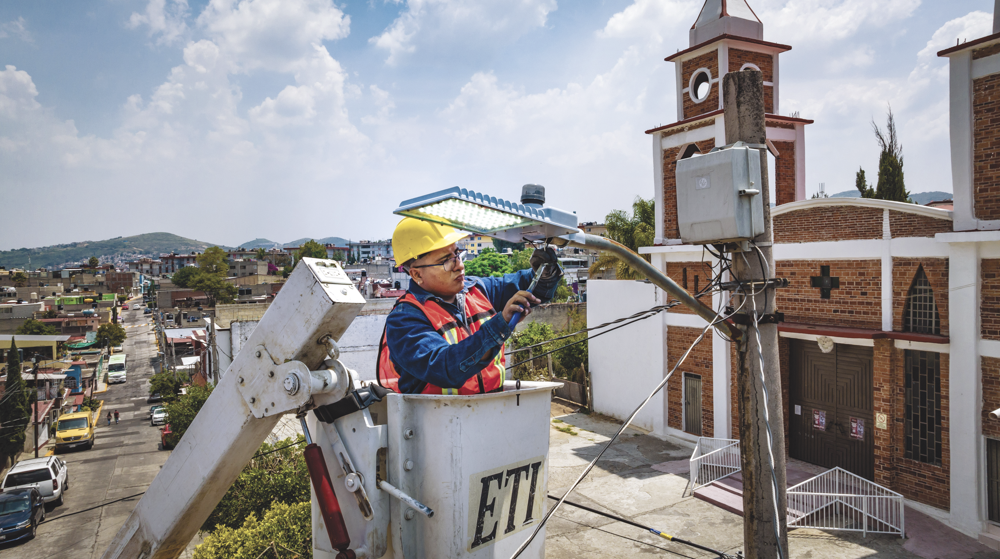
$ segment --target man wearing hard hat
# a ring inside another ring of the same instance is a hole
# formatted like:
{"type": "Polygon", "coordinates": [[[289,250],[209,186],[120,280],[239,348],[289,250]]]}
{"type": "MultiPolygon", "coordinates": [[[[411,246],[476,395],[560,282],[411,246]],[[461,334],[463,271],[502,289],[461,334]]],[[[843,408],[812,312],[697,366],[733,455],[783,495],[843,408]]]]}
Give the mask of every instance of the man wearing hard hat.
{"type": "Polygon", "coordinates": [[[481,278],[465,276],[462,254],[455,243],[469,235],[450,227],[405,217],[396,227],[392,240],[394,256],[411,277],[409,289],[398,301],[388,316],[379,349],[378,378],[381,386],[403,393],[446,394],[478,394],[502,390],[505,377],[504,343],[513,333],[508,324],[516,312],[530,313],[532,306],[548,301],[553,296],[562,273],[553,249],[536,250],[531,257],[532,268],[498,277],[481,278]],[[547,262],[546,272],[539,280],[533,294],[526,291],[537,270],[547,262]]]}

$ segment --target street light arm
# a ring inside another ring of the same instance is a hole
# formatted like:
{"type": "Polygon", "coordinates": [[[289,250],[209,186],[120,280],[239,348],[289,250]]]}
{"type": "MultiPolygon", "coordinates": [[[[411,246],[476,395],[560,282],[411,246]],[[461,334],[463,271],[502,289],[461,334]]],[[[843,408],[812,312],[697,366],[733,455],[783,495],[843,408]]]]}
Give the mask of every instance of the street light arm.
{"type": "Polygon", "coordinates": [[[718,321],[717,313],[699,300],[691,295],[658,269],[627,247],[611,239],[586,233],[573,235],[571,239],[565,238],[568,242],[568,246],[592,250],[596,249],[611,252],[626,262],[656,285],[663,289],[673,297],[707,321],[713,323],[729,337],[734,340],[740,339],[742,334],[732,323],[727,320],[718,321]]]}

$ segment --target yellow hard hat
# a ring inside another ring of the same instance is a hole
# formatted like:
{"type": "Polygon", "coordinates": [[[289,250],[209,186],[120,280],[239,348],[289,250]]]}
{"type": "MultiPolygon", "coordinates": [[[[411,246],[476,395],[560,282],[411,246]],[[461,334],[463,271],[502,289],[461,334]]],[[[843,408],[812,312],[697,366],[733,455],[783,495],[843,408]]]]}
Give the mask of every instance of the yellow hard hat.
{"type": "Polygon", "coordinates": [[[455,229],[451,227],[409,217],[405,217],[397,224],[392,237],[392,243],[394,255],[397,265],[401,265],[422,255],[448,246],[468,236],[469,233],[455,229]]]}

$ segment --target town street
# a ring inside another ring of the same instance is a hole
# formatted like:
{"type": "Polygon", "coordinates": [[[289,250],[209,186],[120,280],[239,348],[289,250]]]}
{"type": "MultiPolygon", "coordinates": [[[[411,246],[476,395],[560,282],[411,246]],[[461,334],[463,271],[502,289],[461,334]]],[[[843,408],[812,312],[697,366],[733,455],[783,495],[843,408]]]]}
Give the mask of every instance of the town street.
{"type": "Polygon", "coordinates": [[[151,361],[157,354],[150,316],[134,308],[142,299],[134,299],[132,309],[123,312],[128,337],[124,344],[128,365],[127,383],[110,385],[105,394],[96,394],[95,398],[104,400],[104,406],[97,430],[95,445],[91,450],[72,450],[59,454],[68,464],[68,486],[63,505],[47,511],[45,521],[39,526],[35,540],[0,546],[0,558],[99,558],[130,513],[169,455],[168,451],[160,450],[159,428],[150,425],[146,400],[150,378],[154,371],[151,361]],[[117,410],[120,415],[119,424],[107,423],[107,412],[117,410]]]}

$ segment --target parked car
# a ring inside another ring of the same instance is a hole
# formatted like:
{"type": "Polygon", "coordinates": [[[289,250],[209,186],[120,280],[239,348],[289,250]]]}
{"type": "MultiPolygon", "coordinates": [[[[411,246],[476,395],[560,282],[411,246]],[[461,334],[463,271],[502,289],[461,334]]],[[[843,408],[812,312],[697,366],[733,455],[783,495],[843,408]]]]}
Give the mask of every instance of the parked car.
{"type": "Polygon", "coordinates": [[[15,489],[25,489],[33,487],[37,489],[45,503],[55,503],[55,507],[63,504],[63,493],[68,489],[68,469],[66,463],[60,458],[56,456],[34,458],[20,461],[11,468],[6,475],[3,482],[3,492],[15,489]]]}
{"type": "Polygon", "coordinates": [[[154,393],[149,395],[147,399],[147,403],[159,402],[162,401],[162,396],[158,393],[154,393]]]}
{"type": "Polygon", "coordinates": [[[173,449],[177,441],[175,435],[172,431],[169,424],[165,424],[161,429],[161,445],[163,450],[168,450],[173,449]]]}
{"type": "Polygon", "coordinates": [[[152,413],[151,420],[151,425],[161,425],[165,424],[168,418],[168,415],[165,408],[161,408],[156,410],[152,413]]]}
{"type": "Polygon", "coordinates": [[[6,491],[0,495],[0,542],[4,543],[35,538],[37,527],[44,519],[45,511],[43,498],[38,490],[32,487],[24,489],[6,491]]]}
{"type": "Polygon", "coordinates": [[[148,307],[143,310],[143,314],[146,315],[151,314],[152,312],[152,310],[148,307]]]}
{"type": "Polygon", "coordinates": [[[122,310],[129,310],[129,305],[127,303],[123,303],[125,304],[122,304],[122,310]]]}
{"type": "Polygon", "coordinates": [[[154,405],[149,408],[149,410],[148,417],[151,419],[154,413],[157,409],[161,409],[165,407],[162,405],[154,405]]]}
{"type": "Polygon", "coordinates": [[[56,430],[56,450],[60,451],[79,446],[84,446],[89,449],[93,447],[95,439],[95,424],[91,410],[60,415],[56,430]]]}

